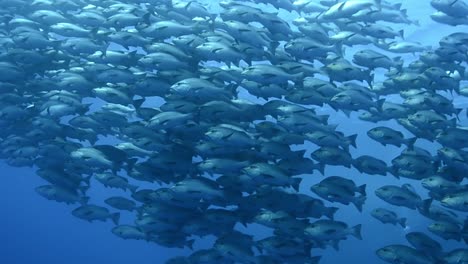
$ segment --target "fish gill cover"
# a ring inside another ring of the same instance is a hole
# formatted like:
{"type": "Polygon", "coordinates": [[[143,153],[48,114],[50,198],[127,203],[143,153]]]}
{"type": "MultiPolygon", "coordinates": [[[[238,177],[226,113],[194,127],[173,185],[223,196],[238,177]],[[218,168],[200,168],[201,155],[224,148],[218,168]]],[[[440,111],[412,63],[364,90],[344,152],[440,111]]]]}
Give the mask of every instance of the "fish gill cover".
{"type": "MultiPolygon", "coordinates": [[[[114,236],[169,248],[189,248],[176,256],[162,256],[147,263],[243,263],[283,263],[287,264],[333,263],[331,256],[359,244],[359,254],[377,254],[369,263],[468,263],[468,190],[466,182],[468,167],[468,130],[466,126],[468,39],[468,4],[462,0],[434,0],[423,3],[437,11],[429,17],[412,17],[401,3],[382,0],[296,0],[193,1],[141,0],[118,1],[72,0],[2,0],[0,11],[0,134],[1,158],[13,167],[32,167],[43,183],[34,190],[46,199],[67,204],[72,215],[86,221],[108,221],[114,236]],[[427,31],[418,32],[420,19],[438,29],[441,39],[427,41],[427,31]],[[372,232],[365,231],[372,221],[380,221],[372,232]],[[396,236],[402,239],[385,241],[385,236],[396,236]],[[410,226],[419,226],[414,233],[410,226]]],[[[340,262],[353,262],[353,254],[348,254],[340,262]]],[[[9,197],[10,204],[19,197],[9,197]]]]}

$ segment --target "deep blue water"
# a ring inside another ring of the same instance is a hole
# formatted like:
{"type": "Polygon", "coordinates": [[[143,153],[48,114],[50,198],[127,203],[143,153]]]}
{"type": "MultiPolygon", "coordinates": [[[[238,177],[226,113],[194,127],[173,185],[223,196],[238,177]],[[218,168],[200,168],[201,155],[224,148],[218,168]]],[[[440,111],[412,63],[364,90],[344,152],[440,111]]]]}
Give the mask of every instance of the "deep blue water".
{"type": "MultiPolygon", "coordinates": [[[[52,264],[65,263],[69,264],[102,263],[125,264],[129,263],[150,264],[158,264],[173,256],[190,254],[190,250],[168,249],[144,241],[124,240],[117,237],[109,231],[114,226],[109,222],[95,222],[91,224],[71,215],[71,210],[76,207],[49,201],[41,197],[33,189],[47,183],[34,174],[34,168],[13,168],[0,161],[0,263],[13,264],[45,263],[52,264]]],[[[332,205],[341,207],[335,218],[346,222],[351,226],[361,223],[363,241],[351,238],[340,243],[340,250],[316,250],[315,255],[323,255],[322,263],[383,263],[374,253],[376,249],[389,244],[401,243],[405,244],[404,233],[412,231],[425,231],[430,221],[421,216],[413,210],[391,206],[386,206],[397,212],[402,217],[407,217],[409,227],[405,230],[396,226],[382,224],[370,216],[369,212],[376,207],[385,204],[373,194],[375,189],[385,184],[410,183],[418,189],[423,198],[427,198],[426,193],[417,181],[405,180],[396,181],[392,176],[379,176],[359,175],[356,170],[337,167],[327,167],[326,175],[357,175],[353,179],[358,185],[366,183],[368,196],[363,212],[359,213],[353,206],[332,205]]],[[[350,120],[342,114],[333,112],[334,116],[328,122],[332,124],[339,123],[338,129],[348,135],[358,133],[357,149],[351,149],[351,154],[355,157],[365,154],[375,156],[388,162],[403,150],[392,146],[385,148],[370,140],[364,133],[376,124],[358,121],[354,112],[350,120]]],[[[429,15],[433,10],[427,1],[415,1],[405,4],[411,18],[420,20],[422,27],[408,29],[407,39],[434,46],[441,37],[456,31],[468,31],[467,27],[452,27],[435,24],[429,20],[429,15]]],[[[112,195],[115,191],[94,185],[90,195],[93,202],[101,203],[104,198],[112,195]]],[[[305,176],[300,191],[310,194],[309,187],[314,183],[323,179],[323,176],[305,176]]],[[[446,250],[462,245],[436,238],[446,250]]],[[[393,122],[383,122],[378,125],[387,125],[402,130],[407,137],[411,135],[393,122]]],[[[426,147],[434,152],[434,146],[422,140],[416,145],[426,147]]],[[[253,225],[248,228],[261,237],[264,232],[253,225]]],[[[456,106],[468,106],[467,102],[455,98],[456,106]]],[[[124,215],[121,222],[130,224],[130,218],[124,215]]],[[[208,243],[198,242],[196,248],[204,247],[208,243]]],[[[460,124],[468,125],[467,119],[463,119],[460,124]]]]}

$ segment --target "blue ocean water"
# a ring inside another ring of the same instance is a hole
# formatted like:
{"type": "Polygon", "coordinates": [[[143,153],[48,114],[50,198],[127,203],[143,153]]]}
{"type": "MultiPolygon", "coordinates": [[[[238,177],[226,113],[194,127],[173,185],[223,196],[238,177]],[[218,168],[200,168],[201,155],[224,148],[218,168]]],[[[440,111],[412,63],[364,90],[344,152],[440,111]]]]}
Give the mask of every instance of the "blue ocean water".
{"type": "MultiPolygon", "coordinates": [[[[9,264],[45,263],[52,264],[65,263],[69,264],[102,263],[125,264],[129,263],[150,264],[159,264],[174,256],[191,254],[189,249],[168,249],[144,241],[124,240],[117,237],[109,231],[114,226],[109,222],[95,222],[91,224],[71,215],[72,206],[48,201],[37,194],[33,188],[47,183],[34,173],[35,168],[13,168],[0,161],[0,207],[1,211],[0,222],[0,263],[9,264]]],[[[427,194],[415,180],[396,180],[392,177],[359,175],[356,170],[339,167],[327,167],[326,175],[356,175],[353,179],[358,185],[366,183],[368,196],[362,213],[357,212],[353,206],[341,206],[335,218],[346,221],[350,226],[362,224],[362,241],[351,238],[340,243],[340,250],[316,250],[314,255],[323,255],[321,263],[327,264],[338,263],[385,263],[375,255],[375,250],[386,245],[400,243],[406,244],[403,234],[413,231],[427,232],[426,228],[430,221],[409,209],[389,206],[402,217],[407,217],[409,226],[405,229],[391,225],[384,225],[370,216],[370,211],[377,206],[382,206],[384,202],[373,195],[375,189],[386,184],[412,183],[418,190],[420,194],[427,194]]],[[[349,119],[344,114],[335,112],[327,108],[322,112],[334,114],[328,122],[338,124],[338,129],[347,135],[358,133],[357,149],[351,149],[351,153],[354,157],[366,154],[377,157],[388,162],[403,150],[392,146],[384,147],[370,141],[365,134],[374,124],[358,120],[354,112],[349,119]]],[[[429,15],[434,11],[428,1],[415,1],[405,1],[403,6],[408,9],[409,16],[420,21],[421,26],[408,28],[405,35],[407,40],[420,42],[424,44],[436,46],[440,38],[453,32],[468,31],[466,26],[453,27],[437,24],[429,19],[429,15]]],[[[94,185],[89,196],[97,203],[114,194],[113,190],[94,185]]],[[[323,176],[306,176],[301,185],[301,192],[311,194],[308,188],[313,184],[323,179],[323,176]]],[[[459,247],[457,242],[436,239],[447,250],[459,247]]],[[[257,226],[248,226],[249,230],[259,237],[265,236],[265,231],[257,226]]],[[[454,97],[454,102],[457,107],[468,107],[468,102],[454,97]]],[[[436,148],[427,142],[418,141],[418,146],[423,146],[434,152],[436,148]]],[[[402,129],[393,121],[378,123],[397,129],[402,129]]],[[[209,245],[209,237],[206,241],[197,242],[194,248],[201,248],[209,245]]],[[[123,215],[121,223],[127,223],[131,218],[123,215]]],[[[468,125],[467,119],[463,117],[459,125],[468,125]]],[[[409,132],[401,130],[406,136],[410,136],[409,132]]]]}

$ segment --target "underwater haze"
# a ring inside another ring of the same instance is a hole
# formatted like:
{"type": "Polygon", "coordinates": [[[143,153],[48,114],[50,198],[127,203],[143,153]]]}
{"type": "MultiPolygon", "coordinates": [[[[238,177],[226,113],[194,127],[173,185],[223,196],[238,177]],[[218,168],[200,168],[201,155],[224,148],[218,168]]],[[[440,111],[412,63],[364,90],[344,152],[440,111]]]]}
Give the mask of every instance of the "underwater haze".
{"type": "Polygon", "coordinates": [[[468,1],[462,0],[397,1],[393,0],[227,0],[221,1],[119,0],[1,0],[0,7],[0,203],[1,212],[0,264],[58,263],[225,264],[388,263],[411,264],[468,264],[468,1]]]}

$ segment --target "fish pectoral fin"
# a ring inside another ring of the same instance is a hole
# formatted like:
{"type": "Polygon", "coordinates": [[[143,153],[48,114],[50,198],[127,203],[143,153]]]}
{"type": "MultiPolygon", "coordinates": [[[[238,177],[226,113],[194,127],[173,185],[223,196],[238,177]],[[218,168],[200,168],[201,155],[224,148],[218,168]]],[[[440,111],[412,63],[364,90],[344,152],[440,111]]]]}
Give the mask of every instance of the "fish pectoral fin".
{"type": "Polygon", "coordinates": [[[224,140],[228,139],[229,138],[235,133],[233,132],[221,138],[224,140]]]}

